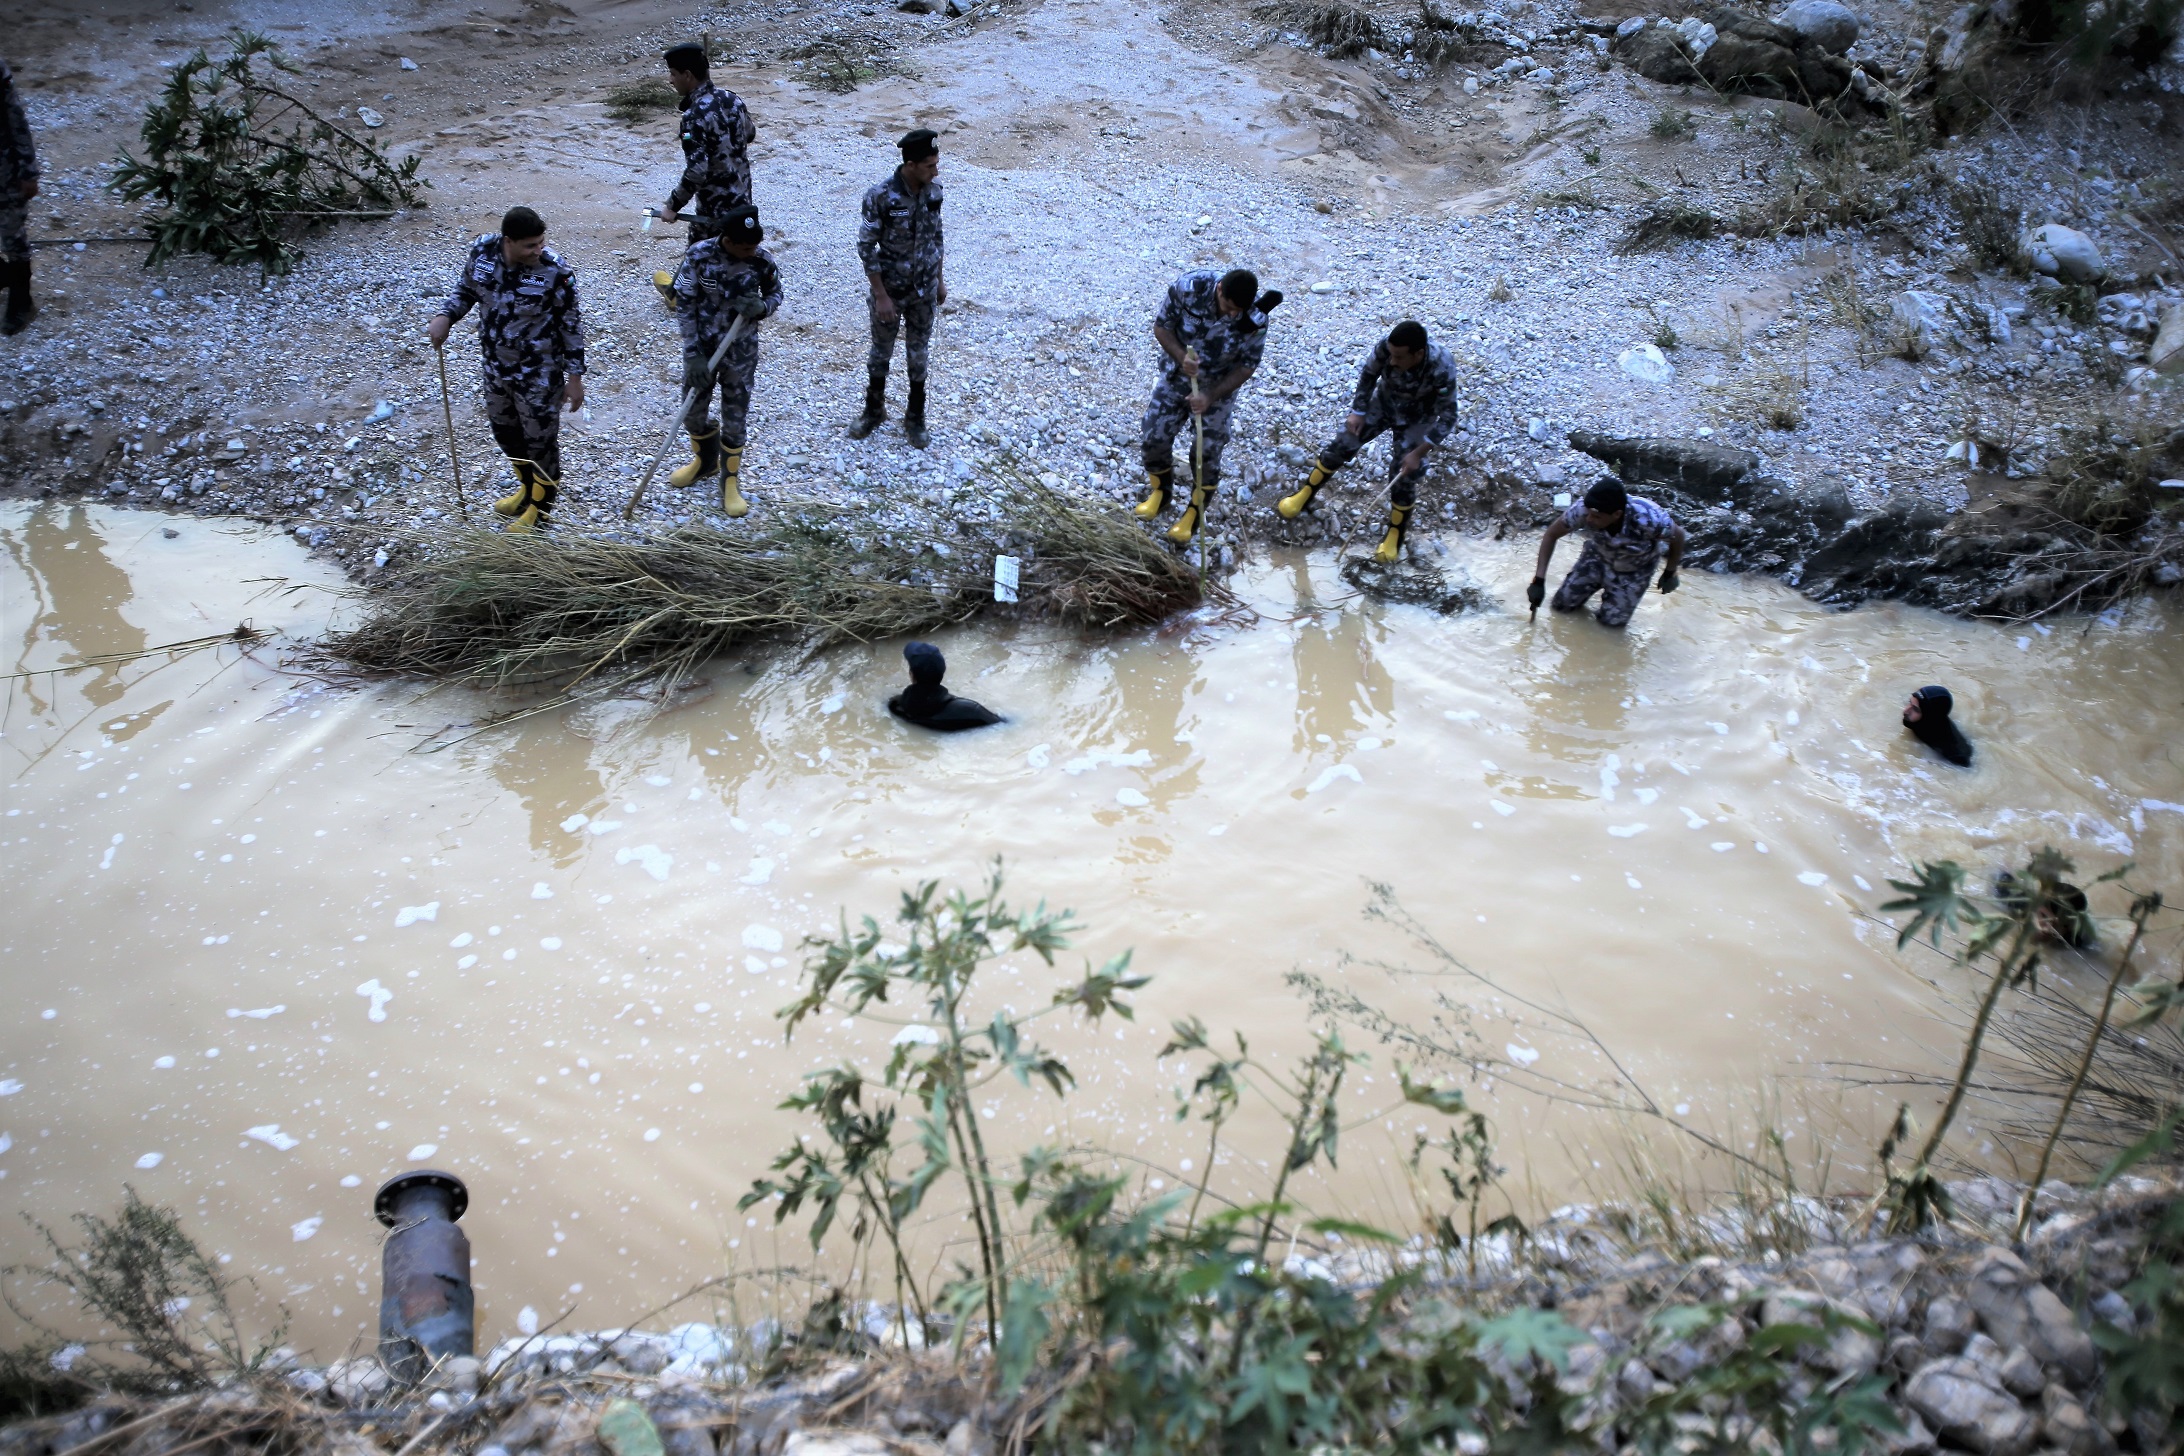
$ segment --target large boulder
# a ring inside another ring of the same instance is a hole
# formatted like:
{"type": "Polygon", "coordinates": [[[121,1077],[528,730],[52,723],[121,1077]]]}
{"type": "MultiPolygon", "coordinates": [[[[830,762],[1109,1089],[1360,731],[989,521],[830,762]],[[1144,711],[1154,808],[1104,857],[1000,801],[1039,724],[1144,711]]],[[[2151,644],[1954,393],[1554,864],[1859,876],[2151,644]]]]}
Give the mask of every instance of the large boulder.
{"type": "Polygon", "coordinates": [[[2040,1432],[2040,1421],[2008,1392],[1990,1369],[1972,1360],[1957,1355],[1930,1362],[1914,1373],[1904,1390],[1904,1401],[1945,1440],[1985,1456],[2023,1456],[2032,1449],[2040,1432]]]}
{"type": "Polygon", "coordinates": [[[2027,265],[2036,271],[2072,284],[2094,283],[2106,274],[2105,264],[2095,241],[2084,232],[2056,223],[2047,223],[2031,230],[2021,239],[2020,250],[2027,265]]]}
{"type": "Polygon", "coordinates": [[[1977,1257],[1964,1287],[1964,1298],[1979,1317],[1982,1326],[2002,1348],[2022,1347],[2045,1366],[2059,1368],[2081,1387],[2094,1379],[2097,1357],[2090,1337],[2078,1326],[2068,1307],[2031,1272],[2017,1256],[2001,1246],[1988,1246],[1977,1257]]]}
{"type": "Polygon", "coordinates": [[[2159,325],[2153,341],[2148,350],[2148,362],[2157,372],[2168,373],[2184,372],[2184,302],[2168,304],[2161,314],[2159,325]]]}
{"type": "Polygon", "coordinates": [[[1856,83],[1856,68],[1815,40],[1789,27],[1725,5],[1701,5],[1695,14],[1677,22],[1655,21],[1633,30],[1619,30],[1611,52],[1648,79],[1664,84],[1702,83],[1719,92],[1794,102],[1840,114],[1856,114],[1880,106],[1866,87],[1856,83]]]}
{"type": "Polygon", "coordinates": [[[1846,53],[1859,37],[1861,26],[1858,16],[1846,6],[1834,0],[1794,0],[1772,19],[1774,23],[1836,55],[1846,53]]]}

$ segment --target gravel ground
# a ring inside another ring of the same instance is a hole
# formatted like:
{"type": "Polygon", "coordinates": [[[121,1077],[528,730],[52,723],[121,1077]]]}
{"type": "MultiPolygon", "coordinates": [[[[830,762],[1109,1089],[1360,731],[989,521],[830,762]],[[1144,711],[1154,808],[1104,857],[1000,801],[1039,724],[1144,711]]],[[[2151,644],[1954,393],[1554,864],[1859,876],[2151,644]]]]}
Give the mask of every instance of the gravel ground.
{"type": "MultiPolygon", "coordinates": [[[[1614,244],[1656,198],[1733,212],[1765,203],[1816,126],[1799,107],[1663,88],[1605,60],[1596,44],[1631,7],[1591,18],[1555,1],[1514,4],[1459,61],[1436,71],[1391,52],[1337,61],[1242,6],[991,0],[961,19],[846,3],[688,13],[657,4],[532,5],[502,16],[426,0],[346,11],[339,39],[299,0],[238,0],[185,13],[117,3],[104,21],[40,0],[13,57],[49,169],[31,224],[39,249],[42,320],[0,348],[0,464],[7,492],[90,495],[276,520],[367,573],[396,533],[453,515],[436,373],[421,330],[471,238],[516,200],[537,205],[580,278],[591,340],[590,409],[566,426],[562,529],[614,526],[674,407],[680,366],[672,322],[643,281],[680,243],[637,227],[679,165],[668,119],[620,124],[600,104],[608,85],[648,73],[663,42],[708,29],[738,57],[717,78],[746,95],[760,127],[755,186],[789,298],[764,337],[744,486],[758,508],[787,494],[818,494],[876,510],[981,491],[981,462],[1005,449],[1078,490],[1134,499],[1137,416],[1155,375],[1149,321],[1167,281],[1186,267],[1249,265],[1290,296],[1240,411],[1216,541],[1362,536],[1377,517],[1377,467],[1355,466],[1320,521],[1280,527],[1264,507],[1340,421],[1358,359],[1399,318],[1419,316],[1464,364],[1464,432],[1438,457],[1421,516],[1445,530],[1527,527],[1595,467],[1562,443],[1567,429],[1703,436],[1757,450],[1779,478],[1839,482],[1862,509],[1908,491],[1953,510],[1996,484],[1948,456],[1966,438],[2013,445],[2012,472],[2033,472],[2070,421],[2184,416],[2175,381],[2141,367],[2154,316],[2179,285],[2184,69],[2173,67],[1929,152],[1910,172],[1862,175],[1895,195],[1886,226],[1803,237],[1706,240],[1623,257],[1614,244]],[[285,279],[189,259],[146,272],[123,210],[100,187],[165,66],[238,20],[266,27],[306,69],[321,105],[375,107],[396,155],[421,155],[431,208],[318,238],[285,279]],[[858,195],[893,164],[892,138],[915,123],[941,129],[950,202],[950,300],[934,346],[933,447],[909,450],[894,422],[862,444],[843,435],[861,399],[864,314],[853,243],[858,195]],[[2025,278],[1974,268],[1950,184],[2093,235],[2111,268],[2099,322],[2075,323],[2025,278]],[[877,74],[844,96],[811,85],[812,64],[780,57],[828,36],[877,74]],[[1908,288],[1941,300],[1926,357],[1901,358],[1886,310],[1908,288]],[[1671,338],[1672,379],[1647,383],[1618,364],[1626,350],[1671,338]]],[[[468,325],[447,351],[472,509],[506,483],[479,410],[468,325]]],[[[1928,22],[1892,5],[1870,9],[1857,55],[1903,76],[1928,22]]],[[[640,518],[653,525],[702,517],[702,502],[657,481],[640,518]]]]}

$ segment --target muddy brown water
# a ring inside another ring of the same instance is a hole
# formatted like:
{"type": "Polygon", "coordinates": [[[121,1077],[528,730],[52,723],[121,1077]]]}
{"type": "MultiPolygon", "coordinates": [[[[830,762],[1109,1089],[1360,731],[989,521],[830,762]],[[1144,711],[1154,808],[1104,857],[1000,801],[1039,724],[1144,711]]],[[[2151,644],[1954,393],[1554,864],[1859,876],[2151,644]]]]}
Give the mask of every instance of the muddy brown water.
{"type": "MultiPolygon", "coordinates": [[[[406,685],[339,691],[281,670],[278,648],[147,658],[9,679],[4,728],[5,1015],[0,1017],[0,1202],[51,1223],[115,1204],[125,1183],[186,1211],[196,1232],[292,1310],[297,1340],[329,1356],[368,1331],[378,1299],[371,1187],[408,1165],[449,1167],[471,1183],[483,1337],[506,1335],[526,1306],[591,1328],[621,1322],[732,1263],[810,1260],[799,1231],[779,1236],[734,1203],[798,1127],[773,1107],[815,1063],[883,1056],[892,1027],[819,1023],[785,1046],[771,1014],[792,994],[801,935],[892,904],[920,876],[966,881],[1004,855],[1015,895],[1075,907],[1094,961],[1131,947],[1152,981],[1133,1021],[1052,1034],[1082,1084],[1066,1102],[1009,1087],[990,1099],[997,1142],[1097,1140],[1170,1182],[1204,1149],[1170,1114],[1185,1065],[1154,1060],[1172,1018],[1193,1014],[1284,1056],[1307,1040],[1291,968],[1325,973],[1414,1026],[1429,1026],[1435,986],[1475,1004],[1480,1051],[1599,1086],[1603,1061],[1478,987],[1399,978],[1339,957],[1405,958],[1406,948],[1360,913],[1379,880],[1472,967],[1581,1017],[1664,1105],[1741,1138],[1753,1100],[1788,1085],[1775,1115],[1855,1184],[1880,1106],[1828,1091],[1830,1061],[1937,1067],[1952,1042],[1933,957],[1899,956],[1872,911],[1910,860],[1947,854],[1984,869],[2050,841],[2096,872],[2135,858],[2151,884],[2175,885],[2184,850],[2184,787],[2171,730],[2184,688],[2184,640],[2161,605],[2024,632],[1884,607],[1830,615],[1772,582],[1695,576],[1623,633],[1516,609],[1448,619],[1351,598],[1325,556],[1257,563],[1237,583],[1251,610],[1221,622],[1090,645],[1041,627],[948,635],[951,685],[1010,715],[1006,727],[949,740],[917,735],[886,716],[900,644],[718,668],[703,699],[658,717],[614,703],[462,740],[479,699],[406,685]],[[1923,756],[1895,724],[1909,687],[1949,682],[1981,756],[1965,774],[1923,756]]],[[[303,640],[342,610],[331,574],[269,528],[52,504],[0,509],[9,670],[19,674],[227,630],[243,619],[303,640]]],[[[1615,1131],[1486,1082],[1475,1087],[1530,1207],[1598,1187],[1615,1131]]],[[[1400,1163],[1414,1117],[1353,1130],[1337,1177],[1306,1190],[1321,1210],[1405,1224],[1415,1209],[1400,1163]]],[[[1529,549],[1453,542],[1453,561],[1516,598],[1529,549]]],[[[1256,1113],[1214,1186],[1247,1195],[1275,1133],[1256,1113]]],[[[992,1001],[1042,1005],[1062,976],[1029,963],[995,973],[992,1001]]],[[[1359,1118],[1395,1100],[1382,1047],[1350,1103],[1359,1118]]],[[[0,1225],[0,1260],[31,1258],[34,1237],[13,1218],[0,1225]]],[[[926,1230],[937,1258],[961,1213],[949,1207],[926,1230]]]]}

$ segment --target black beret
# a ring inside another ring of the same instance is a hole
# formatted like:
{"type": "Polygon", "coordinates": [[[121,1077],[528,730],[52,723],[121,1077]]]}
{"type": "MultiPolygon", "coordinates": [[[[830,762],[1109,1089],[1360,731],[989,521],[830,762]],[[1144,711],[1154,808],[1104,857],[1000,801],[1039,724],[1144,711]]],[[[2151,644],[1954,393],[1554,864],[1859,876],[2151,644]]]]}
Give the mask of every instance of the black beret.
{"type": "Polygon", "coordinates": [[[751,204],[740,204],[722,215],[719,221],[721,236],[727,242],[756,244],[763,241],[764,235],[755,206],[751,204]]]}
{"type": "Polygon", "coordinates": [[[908,133],[900,139],[899,147],[905,162],[914,163],[937,153],[937,133],[931,129],[919,128],[908,133]]]}
{"type": "Polygon", "coordinates": [[[692,43],[683,43],[668,49],[663,58],[670,67],[692,75],[706,75],[709,68],[709,61],[705,50],[699,45],[692,43]]]}

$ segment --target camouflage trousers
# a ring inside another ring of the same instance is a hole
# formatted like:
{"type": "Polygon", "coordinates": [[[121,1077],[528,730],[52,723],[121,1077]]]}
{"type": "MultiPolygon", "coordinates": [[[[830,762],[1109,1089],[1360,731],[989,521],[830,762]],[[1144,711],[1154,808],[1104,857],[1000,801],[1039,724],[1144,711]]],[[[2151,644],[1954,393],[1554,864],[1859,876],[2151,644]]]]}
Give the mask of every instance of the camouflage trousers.
{"type": "Polygon", "coordinates": [[[1385,412],[1377,396],[1365,410],[1361,430],[1355,436],[1340,430],[1319,453],[1318,462],[1329,471],[1338,470],[1355,458],[1364,445],[1384,433],[1391,433],[1389,474],[1394,477],[1390,498],[1392,505],[1407,507],[1415,504],[1417,487],[1424,474],[1423,465],[1418,471],[1398,474],[1403,456],[1422,442],[1431,422],[1427,420],[1407,421],[1385,412]]]}
{"type": "Polygon", "coordinates": [[[871,344],[868,356],[868,374],[884,377],[889,369],[898,334],[903,334],[907,378],[913,382],[923,382],[927,376],[930,338],[936,313],[936,302],[933,296],[914,296],[906,289],[899,291],[889,289],[897,313],[894,321],[882,321],[875,307],[871,312],[871,344]]]}
{"type": "Polygon", "coordinates": [[[706,366],[717,340],[707,349],[685,349],[683,382],[684,392],[697,394],[685,418],[686,429],[697,436],[718,428],[721,447],[740,450],[746,444],[746,419],[758,357],[758,341],[755,334],[748,334],[731,346],[712,382],[705,380],[706,366]],[[716,389],[719,397],[719,417],[717,423],[708,417],[716,389]]]}
{"type": "Polygon", "coordinates": [[[27,233],[28,203],[17,194],[0,197],[0,256],[10,260],[27,260],[32,256],[27,233]]]}
{"type": "MultiPolygon", "coordinates": [[[[1157,385],[1145,412],[1141,429],[1141,450],[1144,467],[1150,472],[1177,471],[1177,488],[1187,491],[1193,483],[1191,455],[1197,443],[1188,403],[1191,380],[1170,370],[1157,385]],[[1180,437],[1183,459],[1178,468],[1176,446],[1180,437]]],[[[1203,415],[1203,481],[1209,487],[1219,482],[1222,456],[1231,434],[1231,419],[1237,395],[1233,393],[1207,409],[1203,415]]]]}
{"type": "Polygon", "coordinates": [[[1612,569],[1595,543],[1587,541],[1577,562],[1550,600],[1553,610],[1567,612],[1582,610],[1595,592],[1602,596],[1596,619],[1606,627],[1626,626],[1653,580],[1652,564],[1638,571],[1622,572],[1612,569]]]}
{"type": "Polygon", "coordinates": [[[497,444],[510,459],[527,459],[557,483],[562,474],[558,440],[565,381],[558,372],[545,381],[501,379],[488,375],[485,380],[486,412],[497,444]]]}

